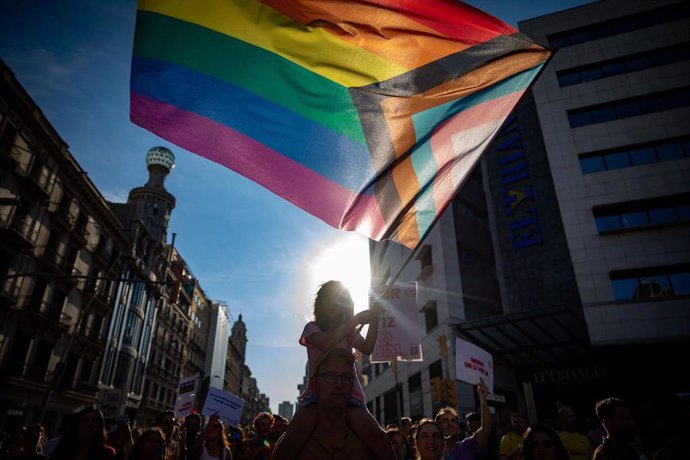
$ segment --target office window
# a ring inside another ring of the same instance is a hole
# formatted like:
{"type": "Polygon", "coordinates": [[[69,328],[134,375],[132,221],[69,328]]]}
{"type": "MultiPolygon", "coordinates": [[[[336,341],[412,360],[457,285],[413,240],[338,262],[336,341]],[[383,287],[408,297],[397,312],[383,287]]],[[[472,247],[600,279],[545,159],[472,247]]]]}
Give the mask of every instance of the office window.
{"type": "Polygon", "coordinates": [[[671,266],[651,267],[620,271],[612,271],[610,276],[616,300],[633,300],[690,295],[690,263],[671,266]]]}
{"type": "Polygon", "coordinates": [[[557,79],[561,87],[571,86],[581,83],[633,72],[668,64],[690,60],[690,41],[681,44],[647,51],[587,65],[562,70],[557,72],[557,79]]]}
{"type": "Polygon", "coordinates": [[[624,168],[668,161],[690,158],[690,136],[676,138],[666,139],[646,143],[623,146],[603,151],[584,153],[579,155],[579,161],[583,175],[608,170],[624,168]]]}
{"type": "Polygon", "coordinates": [[[424,305],[423,309],[425,321],[426,332],[428,332],[434,328],[438,323],[438,319],[436,303],[435,301],[429,301],[424,305]]]}
{"type": "Polygon", "coordinates": [[[618,203],[608,205],[596,206],[593,210],[596,225],[600,233],[605,233],[619,231],[623,229],[635,229],[660,225],[679,225],[690,221],[690,193],[666,196],[630,202],[618,203]]]}
{"type": "Polygon", "coordinates": [[[571,128],[575,128],[619,119],[623,119],[642,114],[649,114],[671,109],[690,106],[690,86],[669,91],[645,95],[618,101],[614,101],[576,109],[568,110],[567,114],[571,128]]]}
{"type": "Polygon", "coordinates": [[[556,33],[547,36],[548,43],[552,47],[562,48],[625,33],[644,28],[667,23],[683,18],[690,17],[690,5],[686,2],[680,2],[670,5],[625,16],[556,33]]]}

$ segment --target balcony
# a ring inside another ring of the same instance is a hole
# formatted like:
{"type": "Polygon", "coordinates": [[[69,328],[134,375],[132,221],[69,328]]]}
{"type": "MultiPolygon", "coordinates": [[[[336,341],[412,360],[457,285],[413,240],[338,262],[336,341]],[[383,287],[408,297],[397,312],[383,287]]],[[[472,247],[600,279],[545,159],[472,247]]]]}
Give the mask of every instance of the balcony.
{"type": "Polygon", "coordinates": [[[97,329],[89,327],[82,327],[80,333],[78,337],[81,341],[87,343],[88,345],[101,351],[105,350],[105,343],[100,338],[100,331],[97,329]]]}
{"type": "Polygon", "coordinates": [[[64,230],[71,232],[76,224],[76,214],[71,210],[71,206],[65,203],[64,198],[60,205],[54,214],[52,215],[51,222],[53,225],[64,230]]]}
{"type": "Polygon", "coordinates": [[[2,169],[6,171],[14,171],[18,164],[17,160],[12,154],[11,149],[2,149],[0,152],[0,166],[2,166],[2,169]]]}
{"type": "Polygon", "coordinates": [[[0,306],[7,306],[11,308],[16,308],[19,299],[21,288],[21,277],[14,278],[10,278],[0,282],[0,306]]]}
{"type": "Polygon", "coordinates": [[[92,284],[92,280],[86,284],[85,288],[81,291],[82,297],[82,305],[86,305],[90,302],[97,308],[103,311],[109,312],[112,307],[109,302],[107,294],[102,292],[100,287],[96,293],[92,284]]]}
{"type": "Polygon", "coordinates": [[[54,373],[43,367],[28,365],[22,362],[7,360],[0,363],[0,374],[3,380],[7,379],[11,381],[16,380],[18,381],[15,383],[25,388],[28,386],[27,383],[31,382],[39,385],[33,387],[38,388],[45,387],[51,380],[54,373]]]}
{"type": "Polygon", "coordinates": [[[9,246],[13,246],[19,249],[24,249],[34,245],[38,234],[39,226],[35,224],[35,221],[26,215],[19,215],[15,214],[14,219],[12,219],[0,222],[0,239],[9,246]]]}
{"type": "Polygon", "coordinates": [[[105,266],[110,262],[110,259],[113,252],[113,245],[112,240],[106,237],[102,236],[101,237],[97,247],[94,252],[94,257],[96,261],[105,266]]]}
{"type": "Polygon", "coordinates": [[[84,229],[75,229],[75,231],[70,232],[70,236],[74,244],[77,248],[81,249],[85,247],[87,243],[87,239],[89,235],[88,231],[84,229]]]}
{"type": "Polygon", "coordinates": [[[49,326],[65,332],[69,330],[69,326],[61,322],[63,314],[62,313],[62,306],[58,307],[53,303],[49,303],[41,300],[31,299],[28,305],[28,310],[32,315],[32,317],[48,325],[49,326]]]}
{"type": "Polygon", "coordinates": [[[40,262],[42,267],[54,273],[59,274],[66,274],[66,260],[64,255],[58,252],[56,247],[47,247],[40,262]]]}
{"type": "Polygon", "coordinates": [[[23,189],[30,195],[44,200],[49,198],[53,188],[56,178],[56,176],[46,167],[42,165],[35,165],[31,170],[23,184],[23,189]]]}

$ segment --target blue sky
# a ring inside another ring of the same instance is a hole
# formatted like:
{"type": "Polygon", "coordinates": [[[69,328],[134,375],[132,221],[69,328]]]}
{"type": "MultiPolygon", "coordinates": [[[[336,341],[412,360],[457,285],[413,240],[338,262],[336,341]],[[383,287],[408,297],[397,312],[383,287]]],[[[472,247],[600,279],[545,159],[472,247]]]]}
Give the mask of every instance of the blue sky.
{"type": "MultiPolygon", "coordinates": [[[[366,238],[334,229],[230,170],[170,144],[129,121],[129,73],[136,6],[135,0],[24,0],[3,3],[0,18],[0,55],[69,146],[72,154],[106,198],[112,201],[125,202],[130,189],[144,184],[147,178],[144,157],[149,148],[160,144],[169,148],[176,154],[176,166],[166,181],[166,187],[178,200],[171,218],[168,237],[176,233],[176,245],[210,298],[227,302],[234,321],[241,312],[248,329],[247,361],[261,390],[270,397],[272,411],[277,412],[279,402],[296,400],[296,386],[303,378],[306,353],[297,343],[304,322],[310,318],[314,291],[318,284],[331,278],[349,279],[360,302],[365,302],[362,277],[368,273],[366,238]]],[[[554,1],[477,0],[469,2],[515,26],[517,21],[542,15],[588,2],[572,0],[554,1]]]]}

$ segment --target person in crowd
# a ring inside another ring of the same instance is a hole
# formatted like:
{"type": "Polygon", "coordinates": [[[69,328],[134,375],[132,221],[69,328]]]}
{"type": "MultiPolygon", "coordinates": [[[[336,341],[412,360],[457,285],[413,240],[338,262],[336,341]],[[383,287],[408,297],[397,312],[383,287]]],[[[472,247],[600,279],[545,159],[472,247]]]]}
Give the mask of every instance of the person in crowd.
{"type": "MultiPolygon", "coordinates": [[[[382,309],[378,303],[371,309],[354,314],[354,303],[348,290],[341,282],[332,280],[322,284],[317,293],[314,304],[314,320],[306,324],[299,341],[307,350],[309,373],[310,377],[305,390],[298,400],[298,409],[285,434],[279,453],[281,459],[292,459],[295,452],[299,452],[316,428],[318,422],[318,400],[313,389],[316,375],[312,370],[319,359],[331,349],[340,348],[351,354],[353,348],[364,354],[370,354],[374,349],[378,332],[378,318],[382,309]],[[366,339],[358,332],[357,326],[369,324],[366,339]]],[[[351,429],[367,446],[375,455],[378,460],[392,460],[394,455],[386,434],[367,410],[364,400],[364,395],[353,364],[351,371],[353,381],[351,397],[349,399],[350,407],[347,411],[348,423],[351,429]]]]}
{"type": "Polygon", "coordinates": [[[446,458],[451,458],[453,449],[455,448],[456,443],[460,441],[463,437],[461,433],[459,422],[459,417],[457,412],[453,407],[447,406],[440,409],[435,418],[435,420],[443,430],[444,436],[444,451],[446,455],[446,458]]]}
{"type": "Polygon", "coordinates": [[[134,443],[128,417],[124,416],[117,420],[116,426],[108,436],[107,443],[116,450],[116,460],[127,460],[128,454],[134,443]]]}
{"type": "Polygon", "coordinates": [[[400,418],[400,425],[399,429],[402,436],[403,447],[404,451],[404,458],[412,459],[415,455],[413,445],[413,441],[411,437],[411,430],[413,425],[412,420],[410,417],[405,416],[400,418]]]}
{"type": "Polygon", "coordinates": [[[198,460],[210,460],[214,459],[227,460],[232,460],[233,458],[225,433],[224,426],[217,414],[213,414],[210,418],[208,423],[204,429],[197,438],[195,449],[198,460]]]}
{"type": "Polygon", "coordinates": [[[400,418],[400,431],[404,436],[409,438],[412,426],[413,426],[412,420],[410,417],[404,416],[400,418]]]}
{"type": "Polygon", "coordinates": [[[562,406],[558,411],[559,422],[561,429],[558,433],[559,436],[569,454],[571,460],[590,460],[593,454],[593,450],[589,438],[585,435],[577,432],[577,419],[574,411],[570,407],[562,406]]]}
{"type": "Polygon", "coordinates": [[[524,433],[523,440],[523,454],[525,460],[571,460],[561,439],[556,431],[544,423],[536,422],[528,427],[524,433]]]}
{"type": "MultiPolygon", "coordinates": [[[[312,391],[319,402],[316,406],[318,423],[304,445],[296,455],[297,460],[329,459],[336,460],[347,460],[351,459],[370,460],[375,458],[374,454],[363,441],[354,431],[349,422],[348,413],[351,409],[348,404],[352,393],[355,377],[352,373],[352,367],[354,363],[354,356],[347,350],[338,347],[330,350],[321,356],[312,368],[314,373],[312,380],[312,391]]],[[[281,452],[281,444],[286,440],[286,435],[277,444],[273,459],[282,459],[281,452]]],[[[390,450],[391,458],[395,458],[393,450],[384,432],[384,440],[386,447],[390,450]]],[[[288,433],[292,426],[292,422],[288,428],[288,433]]]]}
{"type": "Polygon", "coordinates": [[[402,433],[399,428],[395,427],[385,429],[387,436],[388,436],[395,455],[396,460],[412,460],[412,453],[408,442],[405,437],[402,433]]]}
{"type": "Polygon", "coordinates": [[[256,436],[247,439],[243,442],[242,449],[242,459],[251,460],[263,460],[271,458],[273,445],[270,441],[270,431],[273,420],[273,415],[267,412],[261,412],[254,417],[252,426],[256,436]]]}
{"type": "Polygon", "coordinates": [[[165,434],[161,428],[157,427],[151,427],[144,430],[137,438],[128,456],[128,460],[177,460],[169,458],[166,450],[165,434]]]}
{"type": "Polygon", "coordinates": [[[232,454],[233,454],[233,458],[237,459],[241,458],[242,446],[244,439],[244,435],[243,431],[240,427],[229,425],[226,429],[226,436],[228,440],[232,454]]]}
{"type": "Polygon", "coordinates": [[[70,417],[73,417],[73,414],[65,414],[62,418],[57,430],[57,435],[49,439],[46,443],[43,449],[43,454],[50,457],[59,443],[63,436],[67,428],[70,423],[70,417]]]}
{"type": "Polygon", "coordinates": [[[523,437],[525,430],[525,422],[523,416],[518,413],[513,413],[510,418],[511,424],[511,431],[502,436],[499,443],[499,452],[500,460],[523,460],[522,447],[523,437]]]}
{"type": "Polygon", "coordinates": [[[168,458],[173,459],[179,459],[181,449],[178,438],[179,434],[176,422],[174,410],[166,410],[157,414],[155,418],[155,425],[161,429],[165,435],[166,449],[168,458]]]}
{"type": "MultiPolygon", "coordinates": [[[[480,458],[480,460],[499,460],[499,443],[498,432],[495,421],[491,423],[491,431],[486,440],[486,446],[483,453],[480,458]]],[[[470,412],[466,414],[465,419],[470,436],[474,433],[478,431],[481,426],[481,416],[475,412],[470,412]]]]}
{"type": "Polygon", "coordinates": [[[484,381],[480,379],[480,381],[477,385],[477,393],[480,403],[480,414],[481,423],[479,428],[469,436],[456,443],[451,452],[445,452],[444,458],[451,460],[478,460],[483,454],[487,445],[487,441],[492,429],[492,420],[487,401],[488,389],[484,381]]]}
{"type": "Polygon", "coordinates": [[[75,414],[73,422],[68,425],[63,436],[50,457],[51,460],[115,460],[115,449],[106,444],[106,434],[103,414],[100,410],[92,406],[88,406],[75,414]]]}
{"type": "Polygon", "coordinates": [[[287,428],[288,424],[288,420],[283,416],[274,414],[269,438],[272,444],[275,444],[278,440],[283,434],[287,428]]]}
{"type": "Polygon", "coordinates": [[[402,460],[403,456],[403,448],[401,444],[402,435],[397,427],[396,428],[394,424],[386,426],[385,432],[388,437],[392,447],[396,460],[402,460]]]}
{"type": "Polygon", "coordinates": [[[687,406],[682,404],[673,404],[671,418],[667,426],[667,437],[660,447],[654,452],[652,460],[685,460],[690,459],[690,443],[687,441],[690,440],[690,407],[687,406]]]}
{"type": "Polygon", "coordinates": [[[198,413],[194,412],[186,416],[183,423],[182,439],[181,448],[185,453],[180,457],[185,460],[196,460],[198,455],[196,448],[197,441],[201,427],[201,417],[198,413]]]}
{"type": "Polygon", "coordinates": [[[592,417],[585,417],[585,424],[586,434],[593,448],[595,448],[601,444],[605,435],[605,432],[599,423],[592,417]]]}
{"type": "Polygon", "coordinates": [[[614,397],[610,397],[598,401],[595,405],[595,411],[599,420],[606,432],[606,436],[598,447],[594,450],[593,460],[639,460],[639,455],[633,445],[633,440],[635,439],[636,429],[632,414],[625,401],[619,398],[614,397]]]}
{"type": "Polygon", "coordinates": [[[413,436],[417,451],[416,460],[441,460],[444,456],[444,440],[445,436],[441,427],[436,421],[426,418],[422,418],[413,429],[413,436]]]}
{"type": "Polygon", "coordinates": [[[27,427],[22,427],[15,437],[14,443],[5,451],[0,454],[0,458],[10,460],[38,460],[47,459],[49,458],[39,452],[41,437],[45,431],[43,427],[39,424],[34,424],[27,427]]]}

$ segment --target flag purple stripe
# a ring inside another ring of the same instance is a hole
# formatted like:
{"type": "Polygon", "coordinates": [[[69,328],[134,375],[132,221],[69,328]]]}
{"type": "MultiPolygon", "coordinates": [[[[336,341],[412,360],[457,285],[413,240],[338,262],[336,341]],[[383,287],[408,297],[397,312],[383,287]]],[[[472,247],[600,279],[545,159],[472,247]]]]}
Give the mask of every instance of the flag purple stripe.
{"type": "Polygon", "coordinates": [[[223,165],[271,190],[278,195],[308,212],[318,216],[331,226],[346,230],[364,231],[375,234],[383,234],[384,225],[378,204],[373,196],[355,193],[252,139],[223,125],[193,113],[133,92],[131,96],[131,120],[146,129],[191,152],[204,151],[204,157],[223,165]],[[357,208],[349,209],[355,202],[357,208]]]}

